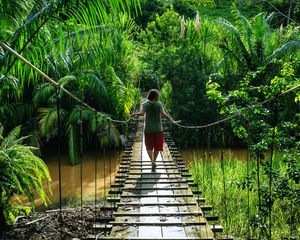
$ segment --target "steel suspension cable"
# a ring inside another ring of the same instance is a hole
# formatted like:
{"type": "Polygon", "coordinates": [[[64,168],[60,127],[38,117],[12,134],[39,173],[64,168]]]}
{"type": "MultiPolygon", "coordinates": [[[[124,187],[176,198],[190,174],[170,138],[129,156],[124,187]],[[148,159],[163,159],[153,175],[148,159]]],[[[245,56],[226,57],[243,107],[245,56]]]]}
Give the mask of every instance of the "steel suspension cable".
{"type": "Polygon", "coordinates": [[[58,139],[57,143],[58,149],[58,166],[59,184],[59,214],[60,232],[60,239],[63,239],[62,233],[63,233],[62,227],[63,227],[62,205],[62,188],[61,161],[61,128],[60,109],[60,90],[58,87],[56,90],[56,101],[57,119],[57,135],[58,139]]]}

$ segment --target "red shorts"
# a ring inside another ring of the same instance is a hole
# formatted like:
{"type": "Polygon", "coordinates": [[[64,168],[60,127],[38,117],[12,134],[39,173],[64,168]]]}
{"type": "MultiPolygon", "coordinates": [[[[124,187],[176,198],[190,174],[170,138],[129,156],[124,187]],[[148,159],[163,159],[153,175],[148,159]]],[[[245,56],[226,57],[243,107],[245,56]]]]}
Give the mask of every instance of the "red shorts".
{"type": "Polygon", "coordinates": [[[146,149],[148,150],[152,150],[154,149],[156,151],[163,151],[163,141],[164,137],[163,136],[163,132],[159,132],[151,133],[145,132],[145,141],[146,149]]]}

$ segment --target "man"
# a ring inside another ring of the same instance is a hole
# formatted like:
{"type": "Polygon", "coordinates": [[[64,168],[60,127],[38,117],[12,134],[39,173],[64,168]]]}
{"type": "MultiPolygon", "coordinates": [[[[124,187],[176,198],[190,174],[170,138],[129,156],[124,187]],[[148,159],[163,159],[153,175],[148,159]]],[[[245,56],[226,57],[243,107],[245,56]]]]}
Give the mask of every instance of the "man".
{"type": "Polygon", "coordinates": [[[155,162],[160,151],[163,151],[163,129],[161,119],[161,115],[168,119],[174,123],[176,123],[179,121],[174,121],[164,110],[162,103],[158,100],[159,98],[159,91],[156,89],[151,89],[148,93],[147,100],[142,107],[142,111],[138,112],[132,114],[131,117],[138,116],[142,116],[146,113],[144,133],[145,137],[145,142],[146,148],[152,164],[152,171],[155,171],[156,166],[155,162]]]}

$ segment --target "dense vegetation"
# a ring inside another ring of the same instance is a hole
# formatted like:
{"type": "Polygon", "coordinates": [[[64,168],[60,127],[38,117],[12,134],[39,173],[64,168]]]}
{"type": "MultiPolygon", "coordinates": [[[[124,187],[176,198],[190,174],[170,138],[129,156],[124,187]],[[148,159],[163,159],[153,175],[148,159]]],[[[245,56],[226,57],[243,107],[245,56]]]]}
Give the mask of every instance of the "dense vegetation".
{"type": "Polygon", "coordinates": [[[138,1],[65,1],[5,0],[0,2],[0,41],[6,43],[76,97],[97,110],[98,114],[83,106],[60,89],[56,87],[0,46],[0,122],[4,125],[6,133],[18,126],[18,133],[28,136],[11,146],[4,144],[3,155],[8,151],[13,153],[8,155],[10,162],[5,163],[5,157],[1,158],[0,172],[3,177],[2,173],[8,174],[11,179],[1,179],[1,204],[0,208],[1,226],[4,216],[8,222],[13,221],[14,215],[19,213],[9,202],[13,194],[25,193],[33,200],[31,189],[36,189],[39,195],[46,199],[40,185],[44,179],[39,175],[44,174],[47,180],[48,176],[38,161],[38,157],[25,157],[31,155],[30,148],[17,145],[23,143],[35,147],[42,152],[52,146],[50,141],[57,142],[58,136],[62,138],[63,146],[68,148],[71,164],[78,164],[79,139],[81,124],[84,132],[82,141],[88,146],[98,138],[102,146],[108,143],[119,144],[119,136],[118,127],[108,120],[111,117],[117,119],[123,119],[128,116],[135,104],[138,92],[137,86],[138,64],[135,54],[136,50],[133,38],[136,26],[130,16],[140,12],[138,1]],[[27,165],[23,166],[25,170],[20,171],[21,164],[27,164],[31,171],[27,171],[27,165]],[[9,184],[13,187],[8,192],[5,184],[9,184]],[[58,127],[58,115],[62,125],[58,127]],[[56,104],[60,104],[59,111],[56,104]]]}
{"type": "Polygon", "coordinates": [[[15,208],[12,198],[17,194],[24,194],[27,196],[34,207],[34,193],[37,193],[37,196],[41,198],[45,205],[49,202],[45,193],[43,185],[45,182],[51,193],[50,184],[51,179],[46,165],[40,158],[34,155],[34,148],[22,144],[26,137],[19,137],[21,128],[20,126],[14,128],[5,138],[2,134],[4,129],[0,125],[0,202],[0,231],[6,228],[8,223],[14,222],[15,214],[19,214],[19,212],[30,212],[30,208],[22,207],[15,208]]]}
{"type": "MultiPolygon", "coordinates": [[[[8,43],[23,56],[79,99],[87,103],[103,114],[119,119],[127,117],[136,100],[137,63],[134,55],[135,49],[132,37],[135,26],[125,9],[115,9],[114,1],[108,1],[111,5],[105,9],[106,4],[96,1],[81,2],[77,7],[77,1],[55,1],[49,4],[33,1],[14,1],[9,4],[3,3],[2,10],[5,15],[1,15],[1,40],[8,43]]],[[[57,93],[56,87],[44,79],[34,71],[1,48],[1,92],[0,121],[8,130],[22,123],[22,132],[31,136],[30,144],[42,148],[42,144],[56,138],[58,133],[57,126],[56,95],[59,94],[61,104],[60,117],[63,124],[61,136],[69,143],[69,151],[72,164],[78,163],[77,155],[78,143],[80,110],[82,110],[82,119],[84,127],[87,133],[84,137],[89,143],[96,132],[96,115],[88,109],[81,107],[79,103],[61,91],[57,93]]],[[[110,124],[102,115],[98,115],[98,131],[103,130],[110,124]]]]}
{"type": "MultiPolygon", "coordinates": [[[[299,133],[299,90],[281,96],[283,92],[300,84],[300,20],[300,3],[293,0],[254,1],[250,0],[231,1],[219,0],[157,0],[149,1],[113,0],[71,1],[5,0],[0,2],[0,41],[5,42],[75,96],[97,110],[98,114],[76,101],[60,89],[45,80],[33,70],[19,61],[2,47],[0,47],[0,121],[8,132],[17,127],[21,134],[28,136],[24,141],[28,145],[36,147],[43,153],[61,135],[64,148],[68,149],[71,164],[78,164],[80,130],[82,125],[85,148],[94,144],[96,139],[103,146],[109,144],[119,145],[122,127],[111,122],[109,118],[123,120],[127,118],[139,99],[139,92],[154,88],[161,89],[161,99],[174,118],[182,120],[184,125],[205,124],[233,115],[238,116],[222,124],[225,134],[223,143],[219,126],[201,131],[188,130],[174,126],[174,134],[180,146],[204,145],[208,144],[234,146],[238,144],[248,148],[251,153],[251,173],[238,179],[227,179],[227,183],[239,181],[233,186],[240,195],[251,194],[251,212],[243,216],[249,220],[241,231],[236,228],[238,222],[232,222],[228,229],[230,233],[242,237],[271,237],[269,231],[274,210],[280,214],[280,221],[276,222],[272,229],[274,236],[297,236],[299,213],[296,207],[299,202],[299,133]],[[261,175],[261,187],[257,185],[256,177],[261,175]],[[58,117],[63,124],[58,130],[58,117]],[[258,204],[256,192],[260,194],[259,209],[258,204]],[[274,190],[272,194],[268,193],[267,187],[274,190]],[[282,207],[290,210],[276,211],[282,207]],[[266,156],[266,152],[271,152],[271,156],[266,156]]],[[[200,180],[201,167],[197,161],[192,168],[200,180]]],[[[10,207],[2,203],[0,212],[12,212],[10,207]]],[[[3,200],[12,197],[0,189],[3,200]]],[[[246,164],[240,163],[240,171],[245,172],[246,164]]],[[[23,192],[17,188],[13,193],[23,192]]],[[[232,167],[232,160],[227,164],[232,167]]],[[[0,165],[0,171],[5,168],[0,165]]]]}
{"type": "Polygon", "coordinates": [[[220,218],[221,225],[225,227],[227,234],[243,239],[280,239],[284,237],[287,239],[295,238],[299,238],[299,222],[300,212],[298,207],[299,201],[299,155],[297,152],[296,157],[292,157],[286,152],[283,154],[278,154],[273,158],[272,179],[272,184],[270,189],[269,166],[268,162],[269,156],[262,164],[262,168],[259,173],[260,181],[260,186],[257,185],[257,168],[255,156],[245,162],[239,160],[230,155],[224,154],[224,162],[219,158],[215,159],[208,155],[202,158],[199,155],[190,166],[194,177],[204,195],[209,203],[213,204],[213,214],[217,214],[220,218]],[[272,211],[270,216],[269,210],[271,206],[272,211]],[[270,197],[270,190],[272,193],[270,197]]]}

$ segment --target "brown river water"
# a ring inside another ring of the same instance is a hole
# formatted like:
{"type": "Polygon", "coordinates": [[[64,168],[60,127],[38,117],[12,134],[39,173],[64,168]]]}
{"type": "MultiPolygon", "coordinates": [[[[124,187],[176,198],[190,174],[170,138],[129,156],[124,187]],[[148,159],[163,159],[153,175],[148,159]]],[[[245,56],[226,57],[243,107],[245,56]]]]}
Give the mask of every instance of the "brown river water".
{"type": "MultiPolygon", "coordinates": [[[[109,190],[110,186],[114,181],[116,173],[118,169],[121,157],[120,152],[113,153],[97,153],[97,198],[99,199],[103,197],[105,192],[109,190]]],[[[75,166],[71,166],[67,155],[63,155],[61,162],[62,199],[80,199],[81,193],[81,176],[80,171],[81,167],[80,164],[75,166]]],[[[95,162],[96,154],[92,152],[83,153],[82,173],[82,186],[83,200],[85,201],[94,199],[95,195],[95,162]]],[[[59,201],[59,179],[58,156],[54,155],[50,155],[42,157],[49,169],[52,180],[51,186],[52,194],[48,193],[51,204],[57,204],[59,201]]],[[[203,155],[203,149],[194,150],[196,149],[184,149],[179,151],[182,155],[184,160],[187,164],[196,158],[200,159],[203,155]]],[[[225,149],[225,157],[230,155],[239,160],[245,161],[247,154],[246,149],[225,149]]],[[[219,159],[221,152],[221,148],[214,148],[216,149],[211,149],[212,157],[216,159],[219,159]]],[[[21,202],[28,202],[25,197],[20,197],[21,202]]],[[[41,205],[41,200],[37,198],[36,202],[37,206],[41,205]]]]}

